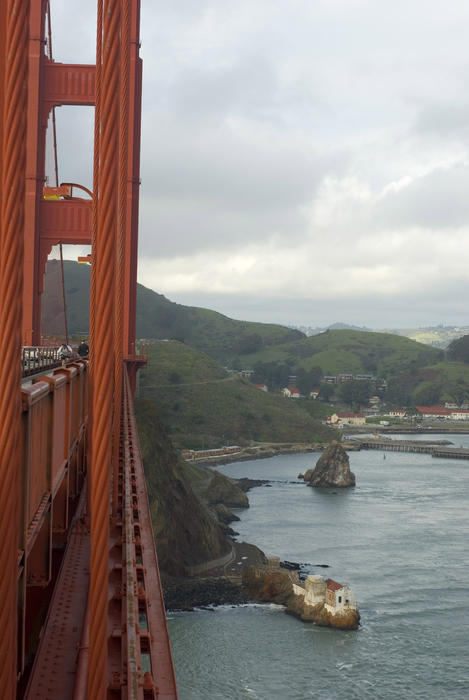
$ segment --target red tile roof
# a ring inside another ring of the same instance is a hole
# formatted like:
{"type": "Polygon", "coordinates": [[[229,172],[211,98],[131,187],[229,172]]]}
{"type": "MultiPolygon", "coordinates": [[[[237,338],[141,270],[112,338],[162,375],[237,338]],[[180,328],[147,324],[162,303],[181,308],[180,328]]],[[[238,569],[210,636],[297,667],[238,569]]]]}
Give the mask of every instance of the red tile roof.
{"type": "Polygon", "coordinates": [[[343,586],[343,585],[329,578],[326,581],[326,588],[327,588],[334,591],[340,590],[343,586]]]}
{"type": "Polygon", "coordinates": [[[364,414],[360,413],[355,413],[345,412],[343,413],[339,413],[337,414],[339,418],[345,418],[358,417],[363,418],[365,417],[364,414]]]}
{"type": "Polygon", "coordinates": [[[449,415],[452,413],[452,409],[448,409],[444,407],[440,406],[416,406],[417,412],[432,415],[449,415]]]}

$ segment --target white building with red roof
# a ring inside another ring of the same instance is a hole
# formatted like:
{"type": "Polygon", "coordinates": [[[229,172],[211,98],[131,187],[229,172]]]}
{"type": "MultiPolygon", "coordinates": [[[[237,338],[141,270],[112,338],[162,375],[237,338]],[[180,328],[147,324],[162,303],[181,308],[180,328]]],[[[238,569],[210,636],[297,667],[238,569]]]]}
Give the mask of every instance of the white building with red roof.
{"type": "Polygon", "coordinates": [[[415,406],[420,415],[424,418],[451,418],[452,410],[442,406],[415,406]]]}
{"type": "Polygon", "coordinates": [[[328,422],[339,427],[346,425],[366,425],[366,416],[362,413],[344,412],[340,412],[332,415],[327,418],[327,422],[328,422]]]}
{"type": "Polygon", "coordinates": [[[283,396],[290,398],[300,398],[300,391],[295,387],[290,386],[282,389],[282,392],[283,396]]]}
{"type": "Polygon", "coordinates": [[[451,416],[450,416],[452,420],[469,420],[469,409],[461,409],[457,408],[459,409],[450,409],[451,411],[451,416]]]}
{"type": "Polygon", "coordinates": [[[308,576],[303,587],[297,585],[293,586],[295,595],[304,595],[304,603],[313,607],[320,604],[324,604],[327,610],[332,613],[342,612],[347,609],[355,611],[357,607],[353,590],[348,587],[329,578],[326,580],[320,576],[308,576]]]}
{"type": "Polygon", "coordinates": [[[356,609],[355,597],[353,591],[347,586],[337,582],[329,578],[325,582],[326,586],[325,591],[325,607],[329,612],[334,613],[344,610],[345,608],[356,609]]]}

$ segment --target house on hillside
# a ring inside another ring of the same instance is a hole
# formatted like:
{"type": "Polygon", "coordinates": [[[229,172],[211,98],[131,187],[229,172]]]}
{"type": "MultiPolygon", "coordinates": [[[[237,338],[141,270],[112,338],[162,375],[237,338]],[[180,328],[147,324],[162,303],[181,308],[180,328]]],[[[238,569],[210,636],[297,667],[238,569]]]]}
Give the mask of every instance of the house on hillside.
{"type": "Polygon", "coordinates": [[[266,384],[255,384],[255,388],[256,387],[260,390],[266,392],[268,392],[268,388],[266,384]]]}
{"type": "Polygon", "coordinates": [[[338,383],[342,383],[348,381],[352,381],[354,377],[353,378],[353,374],[346,373],[342,373],[338,375],[337,376],[337,381],[338,383]]]}
{"type": "Polygon", "coordinates": [[[318,397],[320,392],[319,389],[313,389],[310,393],[310,398],[315,399],[318,397]]]}
{"type": "Polygon", "coordinates": [[[388,414],[390,417],[397,418],[404,418],[406,414],[406,410],[404,409],[391,409],[393,410],[389,410],[388,414]]]}
{"type": "Polygon", "coordinates": [[[300,398],[300,394],[299,390],[295,387],[290,386],[282,389],[282,393],[284,397],[291,398],[300,398]]]}

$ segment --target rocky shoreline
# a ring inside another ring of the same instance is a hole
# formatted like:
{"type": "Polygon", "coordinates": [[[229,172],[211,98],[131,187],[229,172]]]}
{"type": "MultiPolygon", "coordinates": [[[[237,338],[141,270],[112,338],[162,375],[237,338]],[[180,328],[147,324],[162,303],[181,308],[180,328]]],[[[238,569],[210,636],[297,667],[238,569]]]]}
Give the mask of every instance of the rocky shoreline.
{"type": "MultiPolygon", "coordinates": [[[[164,576],[162,580],[166,609],[171,610],[191,611],[196,608],[210,610],[219,605],[239,605],[251,602],[272,602],[284,605],[287,612],[303,619],[325,625],[349,629],[357,627],[359,618],[352,620],[345,620],[332,616],[324,610],[311,610],[298,602],[298,593],[304,591],[304,580],[309,580],[312,567],[327,567],[326,564],[308,565],[308,570],[301,571],[303,565],[293,562],[282,562],[276,557],[267,558],[261,550],[254,545],[232,541],[236,533],[229,528],[229,523],[240,519],[230,511],[230,507],[249,507],[246,492],[255,487],[270,486],[268,479],[230,479],[202,466],[210,476],[208,482],[206,476],[199,477],[204,486],[201,490],[205,501],[224,528],[232,543],[232,554],[221,558],[213,569],[200,563],[201,572],[196,575],[181,577],[164,576]]],[[[331,472],[335,486],[337,474],[333,471],[337,461],[348,463],[348,458],[343,449],[338,443],[332,443],[320,458],[324,461],[323,472],[331,472]]],[[[271,447],[254,453],[258,459],[280,453],[305,452],[323,451],[323,445],[295,445],[271,447]]],[[[225,461],[240,461],[240,454],[230,456],[225,461]]],[[[253,447],[243,458],[253,459],[253,447]]]]}
{"type": "Polygon", "coordinates": [[[163,588],[166,610],[192,611],[196,608],[211,608],[222,605],[238,605],[250,602],[250,598],[238,582],[236,583],[226,577],[207,577],[203,578],[177,579],[163,581],[163,588]]]}

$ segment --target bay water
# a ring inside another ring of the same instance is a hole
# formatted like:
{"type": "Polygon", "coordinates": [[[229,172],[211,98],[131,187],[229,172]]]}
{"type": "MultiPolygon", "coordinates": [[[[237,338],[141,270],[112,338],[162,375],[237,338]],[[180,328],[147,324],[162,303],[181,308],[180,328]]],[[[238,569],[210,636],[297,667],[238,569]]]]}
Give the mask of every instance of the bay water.
{"type": "MultiPolygon", "coordinates": [[[[304,623],[286,614],[282,607],[273,605],[221,606],[212,611],[170,612],[168,622],[181,700],[240,700],[244,698],[268,700],[300,700],[308,698],[339,700],[374,698],[383,700],[469,698],[469,460],[435,459],[429,455],[372,451],[350,452],[350,466],[356,477],[357,487],[348,489],[312,489],[296,477],[315,464],[319,454],[295,454],[222,466],[218,469],[229,476],[268,479],[270,484],[249,491],[250,509],[237,511],[241,521],[232,524],[239,533],[238,540],[254,543],[267,554],[302,563],[308,573],[327,576],[353,587],[361,616],[359,631],[340,631],[304,623]]],[[[469,447],[469,436],[433,436],[434,439],[451,439],[455,445],[469,447]]]]}

